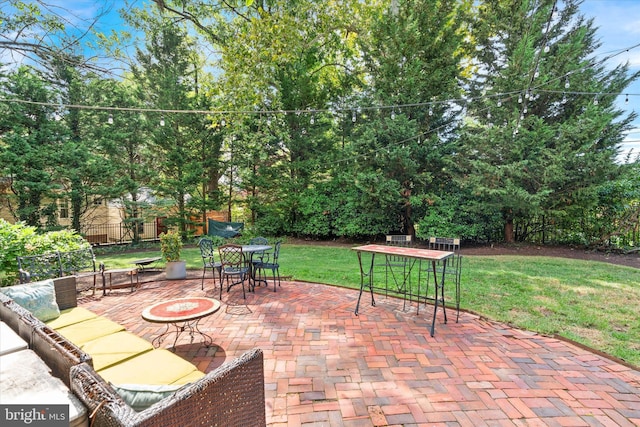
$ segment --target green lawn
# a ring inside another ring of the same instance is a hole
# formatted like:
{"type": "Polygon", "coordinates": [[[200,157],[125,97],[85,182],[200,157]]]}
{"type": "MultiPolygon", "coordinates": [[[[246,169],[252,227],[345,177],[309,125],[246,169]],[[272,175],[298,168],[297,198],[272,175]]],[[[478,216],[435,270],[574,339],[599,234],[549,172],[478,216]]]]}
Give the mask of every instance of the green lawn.
{"type": "MultiPolygon", "coordinates": [[[[517,327],[546,334],[558,334],[626,361],[640,367],[640,269],[598,262],[546,257],[504,256],[466,256],[463,264],[461,284],[461,307],[492,319],[511,324],[517,327]]],[[[348,248],[331,246],[297,245],[284,243],[280,255],[281,275],[300,280],[337,285],[357,289],[361,280],[356,253],[348,248]]],[[[98,260],[105,262],[108,268],[128,267],[133,259],[155,255],[160,252],[98,255],[98,260]]],[[[202,264],[198,248],[187,247],[182,254],[189,269],[201,269],[202,264]]]]}

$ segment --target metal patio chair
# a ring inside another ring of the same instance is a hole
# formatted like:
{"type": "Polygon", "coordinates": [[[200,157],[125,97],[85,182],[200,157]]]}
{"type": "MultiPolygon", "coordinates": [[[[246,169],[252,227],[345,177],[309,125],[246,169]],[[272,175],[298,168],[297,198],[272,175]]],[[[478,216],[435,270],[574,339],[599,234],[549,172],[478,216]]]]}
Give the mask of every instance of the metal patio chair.
{"type": "MultiPolygon", "coordinates": [[[[258,262],[262,262],[265,255],[269,254],[269,252],[267,251],[261,251],[257,252],[252,253],[252,263],[257,264],[258,262]]],[[[267,245],[269,244],[267,238],[259,236],[253,238],[249,240],[249,245],[267,245]]]]}
{"type": "MultiPolygon", "coordinates": [[[[395,287],[392,291],[406,296],[407,285],[411,286],[406,281],[407,276],[406,272],[409,267],[407,258],[399,256],[387,255],[384,260],[384,264],[378,264],[385,267],[385,289],[388,296],[389,277],[393,279],[393,283],[395,283],[395,287]],[[395,272],[399,269],[402,270],[402,275],[395,272]],[[400,283],[398,277],[404,278],[400,283]]],[[[385,244],[391,246],[408,247],[412,246],[412,235],[386,235],[385,244]]]]}
{"type": "Polygon", "coordinates": [[[198,243],[203,263],[203,271],[201,287],[204,291],[204,281],[207,268],[212,270],[212,276],[215,290],[215,273],[217,270],[220,281],[220,285],[222,288],[222,263],[215,260],[215,252],[213,240],[208,238],[202,238],[198,243]]]}
{"type": "Polygon", "coordinates": [[[242,246],[234,244],[226,244],[218,248],[220,258],[222,275],[221,277],[220,300],[222,297],[222,284],[226,279],[227,287],[227,292],[229,292],[232,287],[238,284],[242,284],[243,294],[243,298],[247,299],[244,284],[245,280],[249,278],[250,268],[247,264],[243,253],[242,246]],[[229,277],[237,277],[238,280],[229,284],[229,277]]]}
{"type": "Polygon", "coordinates": [[[282,241],[277,241],[274,247],[274,250],[272,254],[266,254],[262,261],[261,261],[256,264],[256,268],[259,276],[260,276],[260,272],[264,272],[265,282],[266,280],[266,270],[271,270],[273,276],[274,286],[274,292],[276,292],[276,279],[277,281],[277,285],[280,286],[279,264],[278,260],[280,249],[282,241]]]}
{"type": "MultiPolygon", "coordinates": [[[[462,256],[460,253],[460,239],[447,237],[430,237],[427,246],[429,249],[452,252],[455,254],[451,257],[447,261],[445,270],[443,264],[436,267],[436,274],[442,275],[444,269],[445,286],[450,286],[452,280],[455,288],[456,323],[459,319],[460,300],[461,296],[460,282],[462,263],[462,256]]],[[[430,278],[432,271],[428,263],[424,269],[421,265],[420,272],[425,272],[427,276],[426,280],[425,299],[425,303],[428,297],[430,278]]],[[[444,288],[441,295],[443,305],[444,303],[444,288]]]]}

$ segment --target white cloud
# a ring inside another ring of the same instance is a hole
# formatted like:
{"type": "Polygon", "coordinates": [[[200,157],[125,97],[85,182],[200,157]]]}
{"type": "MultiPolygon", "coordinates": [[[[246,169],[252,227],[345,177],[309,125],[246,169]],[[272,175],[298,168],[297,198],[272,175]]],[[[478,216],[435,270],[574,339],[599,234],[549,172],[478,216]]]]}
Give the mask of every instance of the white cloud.
{"type": "Polygon", "coordinates": [[[626,58],[630,66],[631,67],[635,68],[640,67],[640,51],[635,51],[629,53],[626,58]]]}
{"type": "MultiPolygon", "coordinates": [[[[631,21],[625,25],[623,27],[624,32],[625,32],[632,35],[640,35],[640,19],[636,19],[631,21]]],[[[640,13],[640,8],[637,10],[632,13],[636,16],[640,13]]]]}

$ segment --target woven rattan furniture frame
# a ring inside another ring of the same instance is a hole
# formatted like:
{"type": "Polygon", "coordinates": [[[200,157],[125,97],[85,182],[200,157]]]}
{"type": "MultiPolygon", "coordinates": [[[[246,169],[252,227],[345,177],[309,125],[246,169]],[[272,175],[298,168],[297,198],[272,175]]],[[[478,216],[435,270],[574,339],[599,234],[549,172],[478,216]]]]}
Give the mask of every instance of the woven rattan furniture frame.
{"type": "Polygon", "coordinates": [[[169,397],[141,412],[136,412],[123,402],[107,383],[102,380],[87,364],[81,364],[71,368],[72,391],[87,405],[89,412],[94,414],[94,425],[113,427],[150,427],[233,426],[266,426],[264,381],[263,354],[260,349],[254,349],[246,352],[238,358],[209,373],[197,382],[185,386],[169,397]]]}
{"type": "MultiPolygon", "coordinates": [[[[0,319],[10,327],[23,339],[29,344],[29,348],[37,353],[40,358],[46,363],[51,370],[53,375],[60,378],[68,388],[70,384],[70,367],[84,362],[91,366],[92,362],[91,357],[74,344],[36,318],[29,312],[4,294],[0,293],[0,319]]],[[[58,307],[63,310],[77,306],[75,291],[75,278],[69,277],[60,279],[54,279],[58,307]]]]}
{"type": "MultiPolygon", "coordinates": [[[[138,413],[125,403],[113,388],[93,369],[91,357],[50,327],[39,320],[4,294],[0,292],[0,318],[29,344],[30,348],[39,355],[52,371],[53,375],[61,379],[93,414],[90,422],[93,427],[168,426],[188,427],[193,426],[266,426],[263,355],[260,349],[249,350],[238,358],[221,366],[198,380],[183,387],[170,396],[138,413]]],[[[61,310],[77,306],[75,276],[54,279],[57,302],[61,310]]]]}

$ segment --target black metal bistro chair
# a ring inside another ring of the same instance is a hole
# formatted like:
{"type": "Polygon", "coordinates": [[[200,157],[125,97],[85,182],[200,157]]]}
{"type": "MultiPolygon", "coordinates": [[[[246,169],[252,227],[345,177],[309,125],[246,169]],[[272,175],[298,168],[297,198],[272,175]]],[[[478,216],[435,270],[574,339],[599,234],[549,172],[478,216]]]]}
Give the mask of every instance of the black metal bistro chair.
{"type": "MultiPolygon", "coordinates": [[[[447,237],[430,237],[427,246],[430,249],[453,252],[453,256],[447,260],[445,271],[444,269],[445,286],[448,287],[453,284],[455,290],[456,322],[458,322],[459,318],[460,301],[461,297],[460,281],[462,264],[462,256],[460,253],[460,239],[447,237]]],[[[421,272],[424,271],[427,275],[427,282],[426,294],[427,296],[429,291],[428,286],[432,272],[428,263],[423,270],[421,267],[421,272]]],[[[439,265],[436,269],[436,274],[442,275],[443,269],[443,265],[439,265]]],[[[444,288],[441,296],[444,305],[444,288]]]]}
{"type": "Polygon", "coordinates": [[[59,253],[55,252],[55,253],[31,256],[18,256],[17,260],[20,278],[20,283],[24,283],[46,279],[60,277],[62,276],[59,253]]]}
{"type": "MultiPolygon", "coordinates": [[[[385,267],[385,295],[388,295],[390,279],[390,277],[395,285],[395,288],[392,287],[391,291],[406,296],[406,292],[410,290],[406,287],[411,284],[407,282],[407,270],[409,267],[409,263],[406,257],[390,255],[384,257],[384,263],[379,265],[385,267]]],[[[385,244],[390,246],[407,247],[412,247],[412,235],[386,235],[385,244]]]]}
{"type": "Polygon", "coordinates": [[[234,286],[238,284],[242,284],[243,296],[246,300],[246,295],[244,283],[249,276],[250,272],[250,268],[247,264],[243,253],[242,246],[234,244],[227,244],[221,246],[218,248],[222,270],[220,294],[220,300],[222,297],[222,284],[226,279],[227,287],[227,293],[234,286]],[[229,277],[237,277],[236,281],[229,284],[229,277]]]}
{"type": "Polygon", "coordinates": [[[261,277],[263,272],[266,280],[266,270],[271,270],[273,276],[274,286],[274,292],[276,292],[276,279],[277,281],[277,285],[280,286],[280,282],[279,265],[278,259],[281,245],[281,241],[276,242],[276,243],[272,254],[267,254],[264,256],[263,261],[257,263],[256,268],[258,272],[258,276],[261,277]]]}
{"type": "Polygon", "coordinates": [[[222,286],[222,263],[215,260],[215,250],[213,240],[208,238],[202,238],[198,243],[203,263],[203,269],[202,282],[201,286],[204,291],[204,281],[207,268],[212,270],[212,276],[215,289],[215,273],[217,270],[221,288],[222,286]]]}
{"type": "MultiPolygon", "coordinates": [[[[249,245],[268,245],[268,241],[267,238],[259,236],[260,237],[255,237],[249,240],[249,245]]],[[[255,264],[262,261],[265,255],[269,254],[269,252],[267,251],[260,251],[252,254],[252,259],[254,263],[255,264]]]]}

